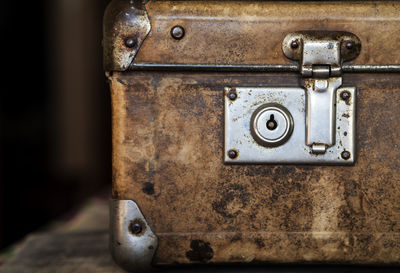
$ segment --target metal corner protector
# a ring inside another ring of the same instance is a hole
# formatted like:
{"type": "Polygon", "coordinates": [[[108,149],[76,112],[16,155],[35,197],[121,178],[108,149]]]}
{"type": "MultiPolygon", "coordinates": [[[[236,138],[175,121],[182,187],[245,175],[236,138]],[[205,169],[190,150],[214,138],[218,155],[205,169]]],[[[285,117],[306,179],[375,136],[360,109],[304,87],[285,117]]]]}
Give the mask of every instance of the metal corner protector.
{"type": "Polygon", "coordinates": [[[151,26],[145,5],[147,1],[139,0],[113,0],[108,6],[105,12],[103,23],[103,47],[104,69],[107,71],[123,71],[127,70],[135,58],[142,44],[150,32],[151,26]]]}
{"type": "Polygon", "coordinates": [[[151,272],[152,268],[152,261],[158,246],[158,239],[151,229],[136,203],[131,200],[124,200],[110,199],[110,251],[115,262],[124,269],[131,272],[151,272]]]}

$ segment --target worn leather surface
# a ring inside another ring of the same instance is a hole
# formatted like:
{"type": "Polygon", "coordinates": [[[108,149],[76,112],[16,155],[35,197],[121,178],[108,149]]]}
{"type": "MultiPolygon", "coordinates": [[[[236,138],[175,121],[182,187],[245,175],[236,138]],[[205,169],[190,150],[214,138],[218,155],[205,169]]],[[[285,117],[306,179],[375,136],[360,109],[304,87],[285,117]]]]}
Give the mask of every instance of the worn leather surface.
{"type": "Polygon", "coordinates": [[[289,64],[290,62],[282,53],[281,44],[285,36],[290,33],[303,30],[344,31],[353,33],[361,39],[362,49],[360,56],[352,63],[357,64],[370,64],[377,65],[400,64],[400,47],[398,46],[400,37],[400,1],[395,1],[150,1],[146,6],[152,28],[134,62],[155,63],[190,63],[213,64],[289,64]],[[170,34],[171,28],[177,25],[182,26],[185,30],[185,37],[180,40],[173,39],[170,34]]]}
{"type": "Polygon", "coordinates": [[[343,86],[358,86],[357,117],[357,141],[358,153],[356,165],[349,167],[332,166],[258,165],[223,165],[224,101],[224,86],[300,86],[299,74],[285,74],[170,72],[116,72],[109,76],[113,107],[113,198],[135,200],[159,239],[159,247],[154,260],[156,264],[187,263],[267,262],[282,263],[313,263],[398,264],[400,260],[400,154],[399,150],[400,140],[400,74],[345,74],[343,86]]]}

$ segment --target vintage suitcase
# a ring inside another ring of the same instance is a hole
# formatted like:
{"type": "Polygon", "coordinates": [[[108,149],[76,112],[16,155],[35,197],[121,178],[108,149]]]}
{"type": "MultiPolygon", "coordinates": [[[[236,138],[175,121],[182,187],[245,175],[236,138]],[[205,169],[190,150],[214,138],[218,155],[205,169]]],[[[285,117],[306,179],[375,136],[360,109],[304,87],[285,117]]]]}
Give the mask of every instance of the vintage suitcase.
{"type": "Polygon", "coordinates": [[[103,46],[107,76],[111,85],[113,125],[113,198],[111,202],[111,252],[118,264],[129,270],[140,272],[151,266],[178,264],[273,263],[400,264],[400,106],[400,2],[392,1],[167,1],[113,0],[105,13],[103,46]]]}

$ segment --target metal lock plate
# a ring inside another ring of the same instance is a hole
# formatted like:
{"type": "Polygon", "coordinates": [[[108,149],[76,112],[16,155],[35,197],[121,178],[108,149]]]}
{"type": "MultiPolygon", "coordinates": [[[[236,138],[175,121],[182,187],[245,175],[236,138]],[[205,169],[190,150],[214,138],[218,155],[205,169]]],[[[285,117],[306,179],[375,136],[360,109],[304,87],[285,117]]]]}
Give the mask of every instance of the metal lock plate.
{"type": "Polygon", "coordinates": [[[225,88],[225,138],[224,157],[225,163],[238,164],[322,164],[349,165],[355,162],[355,111],[356,91],[355,87],[339,88],[335,94],[335,104],[336,114],[334,119],[335,123],[334,145],[327,148],[325,153],[313,153],[311,147],[306,144],[306,90],[300,87],[296,88],[268,87],[263,88],[257,87],[225,88]],[[271,113],[278,126],[273,130],[268,130],[268,122],[271,118],[271,113]],[[268,135],[272,140],[281,139],[276,145],[268,145],[268,135]],[[347,91],[350,95],[345,101],[341,97],[343,91],[347,91]],[[256,131],[261,135],[261,139],[257,136],[256,131]],[[284,133],[291,130],[291,134],[284,133]],[[273,133],[280,131],[277,135],[273,133]],[[285,114],[285,109],[289,114],[285,114]]]}
{"type": "Polygon", "coordinates": [[[338,164],[342,165],[355,163],[355,113],[356,87],[342,88],[342,63],[353,59],[358,56],[361,46],[359,38],[352,33],[344,32],[330,32],[304,31],[287,34],[282,43],[282,49],[285,56],[300,63],[302,78],[302,88],[238,88],[225,90],[225,163],[232,163],[338,164]]]}

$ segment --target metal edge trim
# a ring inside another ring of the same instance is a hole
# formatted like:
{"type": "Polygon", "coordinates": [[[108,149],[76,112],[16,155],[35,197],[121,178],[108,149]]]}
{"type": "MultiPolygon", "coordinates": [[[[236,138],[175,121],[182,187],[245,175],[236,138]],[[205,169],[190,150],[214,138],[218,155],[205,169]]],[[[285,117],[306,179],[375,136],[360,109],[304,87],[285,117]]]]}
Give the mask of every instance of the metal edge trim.
{"type": "MultiPolygon", "coordinates": [[[[300,66],[292,64],[276,65],[247,65],[209,64],[170,64],[148,63],[132,63],[129,68],[130,71],[193,71],[216,72],[300,72],[300,66]]],[[[400,65],[394,64],[389,65],[342,65],[342,71],[348,73],[400,73],[400,65]]]]}

